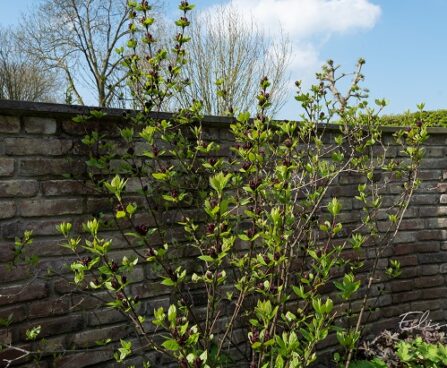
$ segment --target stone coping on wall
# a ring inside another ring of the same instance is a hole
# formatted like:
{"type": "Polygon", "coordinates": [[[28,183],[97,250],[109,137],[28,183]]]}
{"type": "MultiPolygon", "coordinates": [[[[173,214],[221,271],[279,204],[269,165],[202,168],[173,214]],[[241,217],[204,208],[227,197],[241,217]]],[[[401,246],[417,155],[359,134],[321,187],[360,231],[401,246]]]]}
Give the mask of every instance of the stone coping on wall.
{"type": "MultiPolygon", "coordinates": [[[[128,109],[111,108],[107,108],[91,106],[71,105],[63,104],[35,102],[8,100],[0,100],[0,115],[27,116],[25,115],[50,117],[57,118],[68,118],[82,114],[88,114],[94,110],[99,110],[107,114],[107,121],[114,120],[118,121],[122,119],[124,114],[133,111],[128,109]]],[[[203,122],[215,126],[227,126],[235,120],[229,117],[205,115],[203,122]]],[[[170,119],[174,114],[166,112],[155,112],[150,115],[157,119],[170,119]]],[[[447,134],[447,128],[441,127],[432,127],[428,129],[429,134],[447,134]]],[[[383,132],[392,133],[404,128],[400,126],[385,126],[381,128],[383,132]]],[[[329,124],[324,127],[331,130],[338,130],[338,125],[334,124],[329,124]]]]}

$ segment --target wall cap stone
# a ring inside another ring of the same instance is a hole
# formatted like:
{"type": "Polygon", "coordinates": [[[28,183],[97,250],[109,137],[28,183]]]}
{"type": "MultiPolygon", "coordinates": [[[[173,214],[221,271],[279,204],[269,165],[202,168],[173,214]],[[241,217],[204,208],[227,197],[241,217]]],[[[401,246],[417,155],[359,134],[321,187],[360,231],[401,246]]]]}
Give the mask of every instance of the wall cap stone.
{"type": "MultiPolygon", "coordinates": [[[[100,110],[107,114],[107,121],[122,121],[124,113],[132,110],[113,108],[105,108],[90,106],[71,105],[51,103],[31,102],[26,101],[4,100],[0,100],[0,115],[27,116],[42,116],[48,118],[71,118],[80,114],[88,114],[93,110],[100,110]]],[[[221,126],[229,126],[235,119],[228,117],[206,115],[202,121],[207,125],[218,127],[221,126]]],[[[173,115],[172,113],[160,112],[155,112],[150,115],[157,119],[170,119],[173,115]]],[[[439,127],[433,127],[428,130],[430,134],[447,134],[447,128],[439,127]]],[[[403,127],[396,127],[384,126],[381,130],[385,133],[394,133],[403,127]]],[[[324,127],[330,130],[338,130],[338,125],[330,124],[324,127]]]]}

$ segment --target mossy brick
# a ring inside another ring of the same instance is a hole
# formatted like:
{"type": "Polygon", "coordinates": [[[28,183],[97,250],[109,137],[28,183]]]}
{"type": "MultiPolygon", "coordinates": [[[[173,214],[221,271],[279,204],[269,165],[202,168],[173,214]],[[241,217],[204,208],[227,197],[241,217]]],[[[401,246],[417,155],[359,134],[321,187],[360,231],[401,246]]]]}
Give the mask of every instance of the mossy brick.
{"type": "Polygon", "coordinates": [[[25,138],[7,138],[5,141],[5,154],[13,156],[30,156],[34,155],[51,156],[60,156],[69,153],[73,145],[72,141],[67,139],[47,139],[25,138]]]}
{"type": "Polygon", "coordinates": [[[14,172],[14,164],[15,160],[12,158],[10,158],[0,157],[0,177],[5,177],[12,176],[14,172]]]}
{"type": "Polygon", "coordinates": [[[19,133],[21,128],[20,119],[20,118],[16,116],[0,115],[0,133],[4,133],[8,134],[19,133]]]}
{"type": "Polygon", "coordinates": [[[46,199],[38,198],[40,199],[21,200],[19,205],[21,217],[57,216],[63,215],[83,214],[83,203],[82,199],[46,199]]]}
{"type": "Polygon", "coordinates": [[[23,119],[25,132],[29,134],[52,134],[56,133],[57,128],[57,124],[56,120],[51,118],[37,117],[26,117],[23,119]]]}
{"type": "Polygon", "coordinates": [[[28,197],[34,196],[38,193],[39,186],[38,182],[35,180],[4,180],[0,182],[0,198],[28,197]]]}

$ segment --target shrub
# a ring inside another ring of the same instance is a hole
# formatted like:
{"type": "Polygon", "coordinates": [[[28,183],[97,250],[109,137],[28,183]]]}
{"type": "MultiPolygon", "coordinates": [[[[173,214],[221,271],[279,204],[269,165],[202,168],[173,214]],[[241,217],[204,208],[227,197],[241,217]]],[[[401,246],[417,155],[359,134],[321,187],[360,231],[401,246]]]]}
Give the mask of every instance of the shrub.
{"type": "MultiPolygon", "coordinates": [[[[270,98],[268,77],[261,80],[256,116],[241,112],[233,120],[230,129],[234,144],[229,155],[223,154],[221,142],[208,139],[202,126],[201,105],[198,101],[167,119],[156,119],[152,113],[161,109],[167,96],[182,91],[181,67],[186,61],[184,46],[187,42],[188,12],[193,8],[186,0],[180,3],[182,15],[176,22],[179,29],[174,50],[157,49],[149,29],[154,21],[149,3],[131,1],[128,51],[122,50],[134,94],[142,104],[142,110],[127,116],[127,125],[120,130],[120,141],[110,139],[99,131],[88,131],[83,141],[90,150],[88,162],[90,179],[99,191],[109,196],[113,206],[113,216],[99,215],[84,224],[84,233],[74,233],[71,223],[61,223],[58,228],[65,239],[63,246],[71,249],[77,258],[70,266],[75,285],[85,293],[106,292],[106,307],[118,310],[129,318],[135,332],[116,347],[115,359],[120,362],[139,354],[147,367],[153,353],[167,356],[181,367],[222,367],[241,362],[253,367],[307,367],[317,360],[316,346],[334,332],[347,355],[337,358],[338,364],[348,366],[362,331],[362,321],[371,301],[368,296],[375,279],[384,276],[378,261],[397,233],[410,199],[419,182],[417,176],[427,132],[425,124],[416,124],[394,135],[406,159],[398,162],[386,158],[376,111],[368,106],[361,84],[363,60],[359,61],[352,83],[344,94],[337,88],[338,68],[330,60],[317,75],[319,82],[306,93],[297,82],[297,100],[305,111],[300,122],[272,120],[269,116],[270,98]],[[138,264],[145,264],[156,277],[159,289],[170,296],[169,305],[158,305],[152,313],[145,312],[144,301],[131,289],[132,273],[138,264]],[[353,227],[344,225],[342,215],[344,203],[331,192],[337,179],[350,174],[360,182],[352,198],[360,204],[361,221],[353,227]],[[130,252],[119,260],[113,250],[113,242],[100,231],[114,222],[130,252]],[[389,206],[383,205],[383,189],[392,180],[400,181],[404,187],[401,195],[389,206]],[[351,311],[351,300],[361,286],[360,271],[366,280],[360,313],[351,311]],[[137,50],[142,45],[147,48],[146,68],[142,69],[137,50]],[[131,183],[139,185],[140,198],[129,195],[126,189],[131,183]],[[341,304],[342,314],[334,312],[334,302],[341,304]],[[325,290],[332,286],[338,291],[330,297],[325,290]],[[388,224],[379,232],[378,224],[385,220],[388,224]],[[370,269],[364,269],[364,259],[370,260],[370,269]],[[339,121],[335,127],[327,124],[334,120],[339,121]]],[[[75,119],[81,125],[102,117],[101,112],[75,119]]],[[[386,271],[391,276],[399,274],[399,263],[393,260],[386,271]]],[[[377,101],[380,110],[386,104],[377,101]]]]}

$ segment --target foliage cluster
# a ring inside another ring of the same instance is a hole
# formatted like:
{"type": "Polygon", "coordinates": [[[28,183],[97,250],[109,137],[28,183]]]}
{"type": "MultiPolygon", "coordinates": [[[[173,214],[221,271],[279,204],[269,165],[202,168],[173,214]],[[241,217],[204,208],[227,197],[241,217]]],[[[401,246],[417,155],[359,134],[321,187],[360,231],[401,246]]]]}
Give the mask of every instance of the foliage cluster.
{"type": "Polygon", "coordinates": [[[380,123],[385,126],[409,126],[416,121],[420,120],[429,126],[438,127],[447,127],[447,110],[435,110],[433,111],[421,111],[412,113],[408,112],[404,114],[390,115],[385,115],[380,118],[380,123]]]}
{"type": "Polygon", "coordinates": [[[413,368],[420,367],[435,368],[447,365],[447,350],[445,334],[437,328],[432,328],[416,332],[413,331],[409,333],[406,331],[402,331],[393,333],[387,330],[384,331],[373,340],[369,342],[363,343],[359,350],[364,356],[371,360],[356,361],[350,366],[353,368],[377,368],[381,367],[394,368],[409,367],[413,368]]]}

